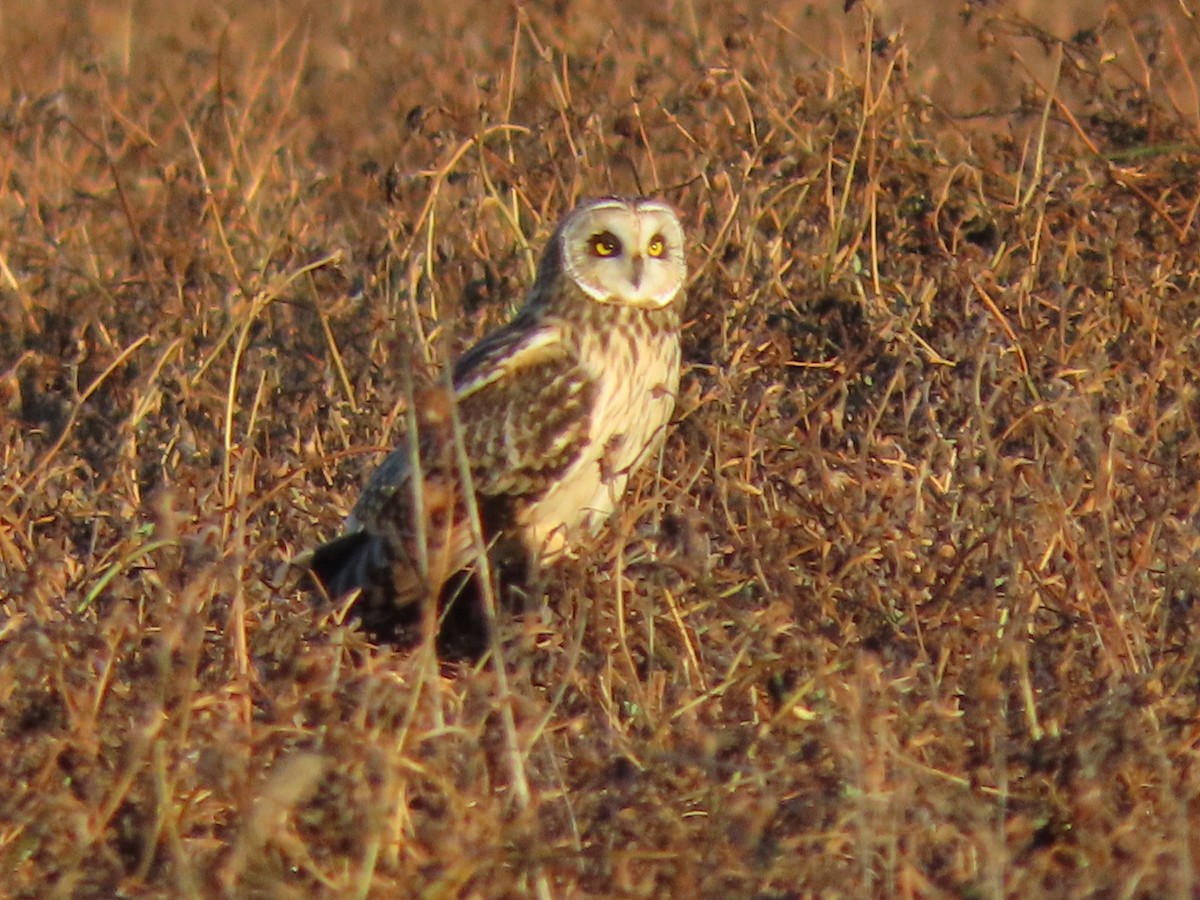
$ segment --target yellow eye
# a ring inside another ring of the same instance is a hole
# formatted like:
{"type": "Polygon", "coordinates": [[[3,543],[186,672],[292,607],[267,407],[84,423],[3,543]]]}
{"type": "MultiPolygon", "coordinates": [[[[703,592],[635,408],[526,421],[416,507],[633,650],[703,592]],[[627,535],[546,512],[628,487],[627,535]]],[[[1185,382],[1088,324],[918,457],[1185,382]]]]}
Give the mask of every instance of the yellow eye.
{"type": "Polygon", "coordinates": [[[621,250],[621,243],[617,237],[610,232],[606,231],[595,235],[591,238],[590,245],[591,252],[597,257],[606,258],[617,255],[621,250]]]}
{"type": "Polygon", "coordinates": [[[647,246],[647,252],[650,257],[655,258],[660,258],[664,256],[666,251],[666,242],[662,235],[655,235],[650,241],[647,246]]]}

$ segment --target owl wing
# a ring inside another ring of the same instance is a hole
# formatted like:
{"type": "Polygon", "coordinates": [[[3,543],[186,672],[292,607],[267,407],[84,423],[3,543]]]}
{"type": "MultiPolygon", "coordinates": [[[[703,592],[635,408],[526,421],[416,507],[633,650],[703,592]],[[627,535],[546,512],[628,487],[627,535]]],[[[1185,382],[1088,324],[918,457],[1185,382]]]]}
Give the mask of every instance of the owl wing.
{"type": "Polygon", "coordinates": [[[588,437],[596,392],[595,381],[583,368],[560,326],[552,322],[534,324],[520,316],[509,325],[486,337],[460,358],[453,374],[463,438],[476,492],[487,497],[532,498],[542,495],[574,463],[588,437]]]}
{"type": "MultiPolygon", "coordinates": [[[[588,432],[595,381],[581,369],[576,355],[563,339],[561,329],[553,324],[535,324],[520,317],[484,338],[459,357],[453,373],[456,403],[475,490],[481,494],[519,497],[540,493],[570,462],[588,432]]],[[[407,438],[374,470],[347,523],[348,531],[370,526],[397,491],[408,482],[411,466],[411,453],[407,438]]],[[[440,467],[457,467],[457,462],[446,452],[451,433],[446,421],[430,426],[419,408],[418,427],[422,434],[421,462],[427,473],[440,467]]]]}
{"type": "MultiPolygon", "coordinates": [[[[520,316],[511,323],[483,339],[460,358],[453,375],[458,415],[475,493],[479,495],[485,518],[498,516],[502,521],[485,521],[485,531],[501,531],[520,507],[545,493],[575,462],[588,440],[596,387],[558,325],[520,316]]],[[[332,597],[360,587],[370,593],[373,589],[400,606],[416,600],[426,588],[414,576],[411,475],[411,448],[407,437],[373,473],[347,522],[347,534],[317,549],[312,568],[332,597]]],[[[418,409],[419,453],[423,470],[422,491],[427,520],[427,539],[443,556],[442,570],[451,572],[470,563],[472,542],[458,487],[458,466],[449,418],[438,410],[418,409]]]]}

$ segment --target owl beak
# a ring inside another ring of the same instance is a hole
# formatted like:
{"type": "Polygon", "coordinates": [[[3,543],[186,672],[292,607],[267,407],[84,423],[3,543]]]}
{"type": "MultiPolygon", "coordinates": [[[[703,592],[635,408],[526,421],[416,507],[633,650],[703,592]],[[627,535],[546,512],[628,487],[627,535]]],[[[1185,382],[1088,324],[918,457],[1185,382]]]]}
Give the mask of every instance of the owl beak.
{"type": "Polygon", "coordinates": [[[635,289],[640,287],[640,283],[642,278],[644,267],[644,259],[639,255],[634,255],[631,260],[632,271],[631,276],[631,281],[632,285],[635,289]]]}

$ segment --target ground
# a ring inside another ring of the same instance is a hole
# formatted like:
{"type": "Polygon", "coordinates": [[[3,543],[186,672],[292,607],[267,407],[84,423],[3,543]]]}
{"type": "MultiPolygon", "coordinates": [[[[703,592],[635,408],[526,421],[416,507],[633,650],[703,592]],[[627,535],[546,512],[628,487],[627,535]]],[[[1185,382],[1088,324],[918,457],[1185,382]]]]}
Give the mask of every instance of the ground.
{"type": "Polygon", "coordinates": [[[841,4],[666,2],[488,4],[155,5],[101,1],[0,11],[0,454],[0,884],[9,896],[1193,897],[1200,888],[1200,425],[1197,245],[1200,29],[1184,3],[1064,3],[1049,17],[1019,3],[841,4]],[[411,389],[436,382],[448,359],[513,311],[554,222],[582,196],[613,192],[661,195],[679,208],[690,243],[685,368],[675,421],[660,460],[640,476],[611,528],[535,581],[525,610],[500,609],[494,651],[475,664],[377,641],[302,590],[286,562],[336,532],[366,474],[402,430],[411,389]]]}

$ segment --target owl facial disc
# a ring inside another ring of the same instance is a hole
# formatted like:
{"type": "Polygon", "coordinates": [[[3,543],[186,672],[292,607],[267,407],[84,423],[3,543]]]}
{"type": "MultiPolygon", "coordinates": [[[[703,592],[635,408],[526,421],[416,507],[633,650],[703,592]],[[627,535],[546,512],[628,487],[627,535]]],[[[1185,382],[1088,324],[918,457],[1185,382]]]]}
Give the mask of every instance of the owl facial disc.
{"type": "Polygon", "coordinates": [[[565,221],[560,230],[563,269],[572,281],[593,300],[603,303],[614,303],[649,309],[666,307],[677,297],[686,277],[682,227],[673,209],[663,202],[647,199],[604,198],[579,207],[565,221]]]}

